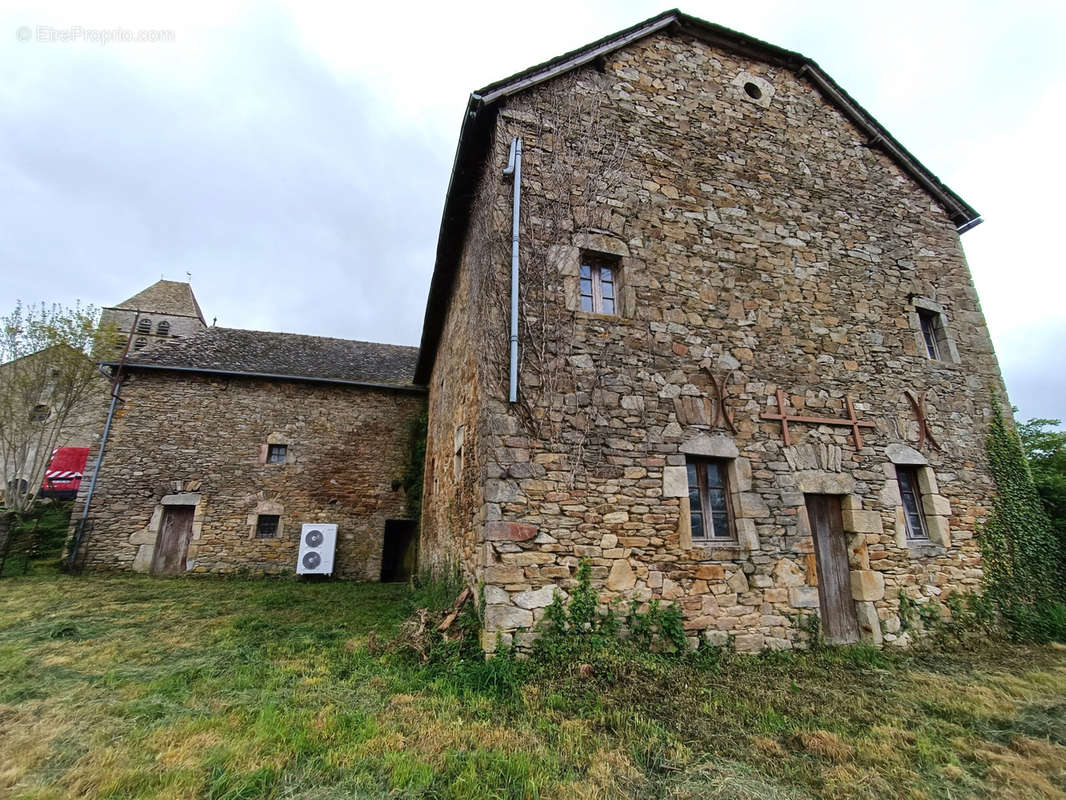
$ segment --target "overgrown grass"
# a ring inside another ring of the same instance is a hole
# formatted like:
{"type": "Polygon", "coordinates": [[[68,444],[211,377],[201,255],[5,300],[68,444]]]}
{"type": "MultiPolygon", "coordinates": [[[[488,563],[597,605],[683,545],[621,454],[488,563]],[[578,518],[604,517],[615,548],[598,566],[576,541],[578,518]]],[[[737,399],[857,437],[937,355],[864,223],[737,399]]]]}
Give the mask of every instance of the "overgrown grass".
{"type": "Polygon", "coordinates": [[[417,604],[451,602],[451,592],[397,585],[87,576],[78,578],[40,573],[0,582],[0,798],[184,798],[703,798],[1066,797],[1066,649],[993,643],[954,650],[900,654],[857,648],[802,654],[672,656],[605,648],[581,663],[530,664],[503,657],[484,662],[464,652],[424,666],[416,658],[367,646],[394,636],[417,604]]]}

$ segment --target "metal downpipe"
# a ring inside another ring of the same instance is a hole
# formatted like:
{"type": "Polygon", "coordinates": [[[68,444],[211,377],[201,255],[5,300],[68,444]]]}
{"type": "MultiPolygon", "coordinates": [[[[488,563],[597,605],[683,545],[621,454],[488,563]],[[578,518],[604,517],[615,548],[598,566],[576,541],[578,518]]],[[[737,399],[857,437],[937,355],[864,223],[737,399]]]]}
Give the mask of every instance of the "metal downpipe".
{"type": "MultiPolygon", "coordinates": [[[[90,509],[111,427],[118,403],[121,402],[120,395],[122,376],[122,366],[125,364],[141,313],[138,309],[134,317],[120,361],[111,377],[113,381],[111,395],[111,400],[103,434],[80,518],[76,528],[67,565],[68,570],[73,571],[77,569],[78,553],[83,543],[85,527],[90,509]]],[[[102,367],[98,367],[102,373],[102,367]]]]}
{"type": "Polygon", "coordinates": [[[519,288],[519,238],[521,185],[522,138],[516,137],[512,140],[508,165],[503,174],[513,178],[512,254],[511,267],[510,361],[509,403],[517,402],[518,377],[518,322],[519,288]]]}

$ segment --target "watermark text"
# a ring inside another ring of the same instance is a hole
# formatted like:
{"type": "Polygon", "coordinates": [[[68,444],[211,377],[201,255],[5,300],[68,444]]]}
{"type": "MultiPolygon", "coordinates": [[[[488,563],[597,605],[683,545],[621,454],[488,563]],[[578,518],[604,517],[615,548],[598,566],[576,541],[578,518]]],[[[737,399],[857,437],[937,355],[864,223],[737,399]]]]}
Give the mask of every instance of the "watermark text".
{"type": "Polygon", "coordinates": [[[176,41],[176,32],[172,29],[130,29],[121,27],[111,28],[100,28],[76,25],[68,26],[57,26],[37,25],[19,27],[16,32],[16,39],[20,42],[33,42],[49,44],[74,44],[85,43],[99,45],[117,44],[172,43],[176,41]]]}

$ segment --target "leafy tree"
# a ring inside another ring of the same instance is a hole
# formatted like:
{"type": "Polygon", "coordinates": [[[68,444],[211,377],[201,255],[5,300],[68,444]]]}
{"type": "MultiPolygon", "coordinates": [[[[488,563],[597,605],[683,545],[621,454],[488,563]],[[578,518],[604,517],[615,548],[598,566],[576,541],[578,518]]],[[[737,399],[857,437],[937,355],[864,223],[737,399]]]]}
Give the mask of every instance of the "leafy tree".
{"type": "MultiPolygon", "coordinates": [[[[1057,429],[1062,421],[1055,419],[1034,418],[1018,426],[1019,435],[1029,463],[1035,487],[1055,530],[1060,543],[1060,555],[1066,555],[1066,431],[1057,429]]],[[[1066,574],[1066,562],[1060,566],[1066,574]]]]}
{"type": "Polygon", "coordinates": [[[92,357],[112,340],[112,332],[97,325],[98,311],[93,307],[51,305],[25,306],[20,302],[11,313],[0,318],[0,473],[5,506],[20,515],[33,505],[51,456],[65,426],[99,402],[103,380],[92,357]]]}

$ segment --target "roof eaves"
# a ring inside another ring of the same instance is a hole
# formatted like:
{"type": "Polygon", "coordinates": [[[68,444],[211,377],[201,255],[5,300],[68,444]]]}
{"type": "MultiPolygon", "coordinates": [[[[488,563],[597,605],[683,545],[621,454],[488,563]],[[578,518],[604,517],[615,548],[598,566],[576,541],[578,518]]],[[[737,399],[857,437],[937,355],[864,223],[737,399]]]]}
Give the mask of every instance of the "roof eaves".
{"type": "Polygon", "coordinates": [[[487,86],[475,93],[485,105],[493,103],[502,97],[509,96],[549,80],[645,37],[676,23],[680,15],[676,9],[663,13],[644,22],[557,57],[487,86]]]}

